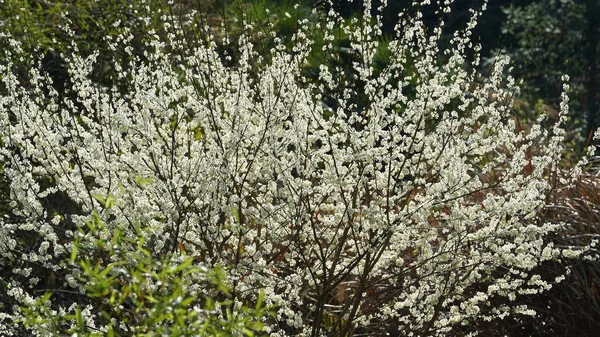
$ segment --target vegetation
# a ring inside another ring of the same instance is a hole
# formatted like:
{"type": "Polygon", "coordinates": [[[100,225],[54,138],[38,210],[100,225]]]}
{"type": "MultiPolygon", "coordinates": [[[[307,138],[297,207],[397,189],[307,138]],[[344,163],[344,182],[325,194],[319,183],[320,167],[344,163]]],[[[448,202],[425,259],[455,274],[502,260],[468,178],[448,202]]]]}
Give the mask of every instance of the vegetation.
{"type": "Polygon", "coordinates": [[[580,147],[591,142],[591,136],[600,123],[598,119],[600,108],[598,101],[598,55],[600,51],[600,26],[594,18],[599,9],[597,1],[572,0],[535,1],[525,6],[513,5],[505,9],[507,19],[503,27],[507,42],[503,52],[511,56],[515,66],[515,75],[523,79],[521,95],[524,100],[534,105],[539,100],[551,105],[558,105],[558,95],[562,89],[555,79],[565,72],[571,76],[571,106],[573,110],[572,123],[574,145],[580,147]]]}
{"type": "MultiPolygon", "coordinates": [[[[484,9],[457,12],[461,5],[420,3],[402,9],[375,3],[257,1],[211,2],[102,0],[91,2],[6,1],[0,13],[5,34],[1,34],[0,99],[2,217],[0,231],[0,335],[60,336],[64,335],[257,336],[393,336],[542,335],[594,335],[598,306],[597,221],[599,204],[593,145],[570,155],[565,124],[580,105],[568,103],[579,98],[577,82],[559,72],[545,79],[561,85],[550,98],[536,96],[537,81],[518,86],[508,71],[509,59],[497,56],[482,69],[481,49],[474,32],[484,9]],[[558,107],[551,113],[543,103],[527,105],[539,98],[558,107]],[[521,90],[526,94],[518,101],[513,95],[521,90]],[[463,16],[462,24],[446,22],[463,16]]],[[[516,51],[517,71],[524,73],[518,60],[531,36],[524,34],[516,51]]],[[[509,17],[513,22],[521,9],[514,7],[509,17]]]]}

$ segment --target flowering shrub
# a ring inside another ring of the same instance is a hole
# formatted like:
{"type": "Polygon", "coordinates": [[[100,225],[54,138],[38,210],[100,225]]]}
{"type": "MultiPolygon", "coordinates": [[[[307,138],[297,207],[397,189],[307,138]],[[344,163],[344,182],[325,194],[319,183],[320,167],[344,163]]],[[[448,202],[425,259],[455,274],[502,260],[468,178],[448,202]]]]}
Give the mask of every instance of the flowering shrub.
{"type": "MultiPolygon", "coordinates": [[[[333,10],[313,13],[314,21],[296,16],[297,26],[288,46],[267,26],[257,31],[242,16],[240,38],[231,42],[226,33],[217,36],[191,14],[177,23],[166,17],[168,32],[149,33],[142,49],[130,47],[131,35],[126,32],[116,38],[107,37],[119,76],[111,87],[92,81],[97,54],[66,56],[71,84],[64,94],[55,90],[49,77],[33,64],[26,80],[13,75],[10,64],[0,66],[3,87],[0,103],[3,173],[10,186],[10,210],[2,221],[1,261],[12,270],[2,269],[1,332],[6,335],[22,333],[24,320],[31,334],[50,334],[46,324],[33,324],[24,317],[41,303],[66,317],[60,324],[87,325],[105,333],[116,325],[123,334],[143,332],[138,325],[153,313],[148,308],[121,317],[117,306],[109,320],[99,312],[107,302],[93,300],[98,293],[124,297],[122,290],[139,285],[121,272],[137,270],[140,261],[113,252],[147,252],[156,262],[149,275],[162,275],[162,261],[180,255],[198,268],[224,266],[229,291],[218,291],[185,265],[173,287],[190,299],[185,305],[205,307],[204,294],[222,300],[221,316],[243,317],[264,291],[266,304],[273,307],[274,315],[261,317],[269,336],[343,336],[368,333],[425,336],[478,333],[478,323],[517,314],[534,314],[525,304],[512,304],[517,297],[546,290],[562,278],[544,279],[533,270],[542,263],[560,257],[576,257],[588,248],[555,247],[546,237],[561,228],[561,223],[536,221],[549,193],[572,183],[579,176],[584,160],[559,181],[549,180],[559,162],[569,98],[563,94],[558,121],[543,129],[544,115],[527,131],[517,128],[506,100],[518,89],[506,71],[508,60],[499,58],[485,82],[476,86],[479,46],[472,42],[471,33],[482,10],[474,10],[464,30],[457,31],[447,47],[440,48],[443,20],[435,27],[424,26],[419,4],[399,17],[395,38],[384,47],[389,58],[381,70],[373,66],[375,55],[381,48],[380,10],[366,0],[361,15],[346,21],[333,10]],[[305,75],[306,61],[315,48],[311,35],[323,34],[322,50],[331,56],[320,65],[317,76],[305,75]],[[98,264],[62,262],[82,250],[98,264]],[[110,280],[100,292],[89,280],[90,273],[110,280]],[[102,248],[97,241],[110,242],[116,236],[121,238],[116,248],[102,248]],[[342,33],[350,41],[347,48],[335,43],[342,33]],[[92,236],[79,230],[96,221],[92,236]],[[258,35],[265,42],[260,50],[252,43],[258,35]],[[197,33],[193,40],[183,38],[190,29],[197,33]],[[49,289],[55,292],[51,299],[42,294],[49,289]],[[79,308],[88,308],[83,322],[79,308]],[[334,60],[347,59],[347,68],[334,60]]],[[[443,2],[439,13],[451,11],[451,1],[443,2]]],[[[164,280],[153,276],[148,279],[148,288],[164,280]]],[[[162,323],[180,324],[172,315],[162,323]]],[[[19,43],[4,35],[17,51],[19,43]]],[[[155,333],[169,335],[169,327],[155,333]]]]}

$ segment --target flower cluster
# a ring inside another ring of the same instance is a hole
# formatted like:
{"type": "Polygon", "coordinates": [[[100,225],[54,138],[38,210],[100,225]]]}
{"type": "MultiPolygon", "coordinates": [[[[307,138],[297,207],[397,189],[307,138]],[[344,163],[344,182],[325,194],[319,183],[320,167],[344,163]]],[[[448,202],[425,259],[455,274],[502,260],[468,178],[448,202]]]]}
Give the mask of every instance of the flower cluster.
{"type": "MultiPolygon", "coordinates": [[[[75,239],[93,255],[96,239],[109,240],[117,230],[135,242],[140,239],[157,260],[169,254],[184,254],[203,266],[224,266],[231,290],[225,296],[234,311],[264,291],[266,303],[274,308],[274,315],[264,319],[269,336],[343,336],[361,333],[380,334],[393,331],[412,336],[441,336],[457,331],[476,334],[476,322],[531,312],[526,307],[510,305],[517,296],[548,290],[554,280],[543,280],[532,271],[544,261],[579,252],[555,247],[545,238],[560,225],[540,222],[536,216],[555,185],[548,179],[560,159],[567,96],[557,123],[547,130],[536,125],[526,132],[516,127],[509,104],[503,98],[518,90],[507,73],[508,60],[499,58],[484,83],[478,85],[479,46],[472,41],[472,32],[481,11],[475,9],[465,29],[456,32],[447,47],[441,48],[443,21],[433,28],[423,23],[421,9],[430,2],[414,3],[414,15],[401,14],[393,41],[382,46],[382,19],[369,0],[364,0],[364,10],[355,20],[345,20],[335,11],[313,13],[322,23],[299,19],[290,47],[274,33],[265,36],[273,46],[258,52],[250,23],[243,22],[238,41],[221,41],[206,27],[196,25],[198,42],[190,43],[180,37],[187,25],[172,25],[173,34],[151,34],[142,51],[131,47],[128,32],[111,42],[120,76],[111,87],[93,81],[97,55],[62,55],[67,60],[71,82],[66,93],[56,92],[48,75],[33,66],[25,81],[11,71],[11,64],[1,66],[0,126],[3,173],[10,185],[11,210],[0,223],[0,258],[16,268],[2,273],[2,302],[12,304],[0,307],[0,331],[8,335],[18,333],[11,325],[23,318],[20,307],[33,304],[41,289],[55,288],[79,294],[52,298],[56,312],[71,312],[75,304],[85,310],[85,321],[92,325],[100,321],[80,281],[82,270],[76,265],[60,263],[73,252],[75,239]],[[323,32],[325,44],[319,48],[332,54],[312,77],[305,72],[307,59],[317,47],[312,39],[316,27],[323,32]],[[87,239],[84,229],[95,213],[106,226],[87,239]],[[375,66],[374,58],[382,48],[391,55],[383,68],[375,66]],[[349,48],[341,48],[336,39],[341,33],[350,40],[349,48]],[[239,52],[235,57],[223,56],[223,43],[239,52]],[[28,282],[32,268],[46,279],[28,282]],[[327,61],[342,57],[351,58],[347,65],[327,61]]],[[[184,292],[202,294],[202,285],[185,282],[184,292]]],[[[102,266],[118,261],[97,251],[102,266]]],[[[122,331],[133,331],[134,320],[120,323],[122,331]]],[[[439,11],[450,12],[451,1],[443,1],[439,11]]],[[[44,336],[44,325],[32,331],[44,336]]],[[[136,250],[125,243],[121,250],[136,250]]]]}

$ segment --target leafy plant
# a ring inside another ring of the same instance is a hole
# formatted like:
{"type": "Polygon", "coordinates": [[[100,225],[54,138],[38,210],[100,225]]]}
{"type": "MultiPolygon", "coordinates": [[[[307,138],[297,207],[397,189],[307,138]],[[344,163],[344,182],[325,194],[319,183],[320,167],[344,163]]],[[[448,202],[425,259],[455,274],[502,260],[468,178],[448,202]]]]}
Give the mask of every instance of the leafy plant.
{"type": "Polygon", "coordinates": [[[263,294],[259,295],[253,308],[238,305],[232,311],[231,301],[214,299],[229,297],[231,292],[224,269],[218,266],[211,269],[198,265],[193,257],[187,257],[184,250],[176,254],[158,257],[149,252],[142,236],[137,240],[126,237],[123,229],[113,229],[110,238],[101,238],[107,229],[96,213],[88,225],[88,230],[80,229],[67,264],[80,273],[76,280],[70,280],[69,285],[76,299],[67,310],[57,308],[53,303],[53,291],[49,292],[23,308],[25,327],[32,329],[32,333],[56,336],[75,334],[79,336],[145,336],[149,335],[166,336],[254,336],[263,329],[262,321],[268,313],[263,305],[263,294]],[[103,257],[99,260],[91,260],[89,256],[103,257]],[[92,247],[81,242],[93,242],[92,247]],[[206,285],[203,291],[199,291],[200,285],[206,285]],[[134,245],[135,250],[123,249],[134,245]]]}
{"type": "Polygon", "coordinates": [[[558,94],[562,89],[560,84],[555,79],[566,72],[571,78],[571,107],[572,111],[571,134],[572,146],[580,148],[592,141],[592,135],[599,123],[598,86],[599,79],[596,71],[600,45],[597,37],[600,32],[600,26],[596,23],[595,16],[599,8],[595,1],[564,0],[550,0],[548,1],[534,1],[525,5],[512,5],[504,9],[508,19],[503,25],[503,32],[506,36],[507,43],[501,53],[510,55],[514,65],[515,75],[523,80],[521,87],[521,97],[532,106],[540,99],[545,103],[554,106],[558,104],[558,94]]]}

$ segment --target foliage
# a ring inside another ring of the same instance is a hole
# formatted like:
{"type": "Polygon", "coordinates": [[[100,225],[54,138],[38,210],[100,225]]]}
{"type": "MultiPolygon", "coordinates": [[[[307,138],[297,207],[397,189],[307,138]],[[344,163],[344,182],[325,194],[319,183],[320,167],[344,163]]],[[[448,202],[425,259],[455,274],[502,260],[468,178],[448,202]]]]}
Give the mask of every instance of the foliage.
{"type": "Polygon", "coordinates": [[[571,108],[574,112],[572,118],[573,134],[570,138],[575,141],[574,147],[590,141],[588,137],[598,126],[598,86],[597,57],[600,52],[597,36],[600,32],[600,27],[596,23],[597,8],[592,5],[596,1],[568,0],[551,0],[549,1],[534,1],[525,6],[512,5],[506,8],[507,19],[503,26],[503,32],[506,36],[506,46],[502,53],[510,55],[514,65],[515,76],[524,80],[521,86],[521,98],[533,106],[540,98],[544,103],[556,106],[559,102],[557,98],[562,89],[556,79],[566,72],[571,78],[571,108]]]}
{"type": "Polygon", "coordinates": [[[89,229],[80,228],[71,252],[70,265],[81,271],[77,279],[68,280],[70,287],[82,290],[72,292],[77,299],[67,310],[53,306],[52,296],[60,294],[60,290],[56,290],[36,299],[35,303],[23,307],[24,325],[40,335],[60,336],[64,335],[91,336],[145,336],[149,335],[166,336],[254,336],[256,331],[261,331],[264,325],[257,320],[267,315],[262,303],[262,294],[258,297],[255,308],[251,309],[243,306],[233,308],[228,301],[216,301],[207,294],[224,297],[230,293],[224,269],[217,266],[210,270],[197,264],[194,258],[186,256],[184,251],[157,258],[151,253],[141,234],[137,242],[125,236],[122,229],[112,229],[108,238],[102,238],[108,231],[98,215],[94,214],[93,220],[87,224],[89,229]],[[88,256],[101,256],[101,260],[93,261],[88,256]],[[135,250],[122,250],[133,245],[135,250]],[[91,246],[81,242],[92,242],[91,246]]]}
{"type": "MultiPolygon", "coordinates": [[[[311,11],[315,21],[297,17],[290,35],[279,36],[263,15],[241,17],[235,40],[216,33],[193,13],[176,16],[159,8],[155,14],[164,24],[165,31],[146,31],[143,40],[117,22],[119,35],[105,38],[107,53],[90,52],[73,45],[73,54],[63,56],[69,77],[63,92],[57,92],[38,55],[26,75],[15,70],[23,45],[8,35],[3,40],[15,49],[7,54],[8,66],[1,65],[0,129],[4,137],[0,151],[10,192],[10,209],[1,223],[0,259],[12,269],[2,271],[1,334],[23,334],[23,327],[13,323],[27,321],[31,332],[43,335],[47,325],[88,334],[88,325],[104,331],[147,333],[148,326],[165,334],[196,333],[206,320],[221,334],[238,319],[251,330],[262,312],[261,297],[275,315],[261,317],[269,336],[337,336],[394,334],[420,336],[475,335],[486,322],[535,312],[519,299],[548,290],[563,277],[542,278],[539,267],[546,262],[577,258],[595,242],[575,247],[556,246],[552,240],[569,225],[537,217],[554,191],[575,184],[586,162],[585,158],[557,180],[553,179],[560,161],[568,103],[566,82],[555,122],[536,115],[537,125],[522,129],[514,119],[510,97],[517,87],[505,68],[509,60],[498,58],[485,82],[477,85],[479,58],[468,61],[467,52],[477,56],[480,47],[470,39],[481,10],[441,48],[442,20],[432,29],[425,27],[419,5],[399,18],[394,38],[383,37],[381,10],[364,1],[364,11],[346,20],[335,11],[311,11]],[[217,287],[195,268],[224,268],[228,274],[227,289],[217,287]],[[94,75],[102,57],[110,58],[116,78],[105,82],[94,75]],[[323,52],[344,63],[322,62],[315,75],[306,74],[312,55],[323,52]],[[207,297],[221,303],[222,317],[206,316],[184,308],[213,308],[207,297]],[[50,319],[47,309],[68,315],[68,321],[50,319]],[[80,263],[61,262],[85,254],[80,263]],[[263,37],[264,48],[256,45],[256,37],[263,37]]],[[[452,10],[448,3],[440,7],[441,13],[452,10]]]]}
{"type": "MultiPolygon", "coordinates": [[[[129,30],[136,38],[130,42],[134,48],[145,35],[146,31],[164,31],[163,23],[156,14],[167,8],[163,2],[109,0],[87,1],[30,1],[6,0],[0,8],[0,26],[3,30],[11,33],[12,38],[19,42],[21,51],[26,55],[33,53],[43,54],[43,69],[58,79],[68,80],[62,54],[73,53],[72,45],[76,45],[81,52],[88,54],[95,51],[99,52],[99,61],[103,64],[97,71],[96,80],[107,81],[111,70],[109,60],[115,55],[106,55],[109,50],[106,37],[116,37],[129,30]]],[[[26,59],[19,60],[13,56],[17,50],[8,44],[6,49],[0,52],[0,60],[11,60],[21,73],[25,72],[29,64],[23,63],[26,59]]]]}

